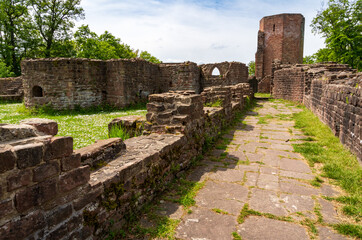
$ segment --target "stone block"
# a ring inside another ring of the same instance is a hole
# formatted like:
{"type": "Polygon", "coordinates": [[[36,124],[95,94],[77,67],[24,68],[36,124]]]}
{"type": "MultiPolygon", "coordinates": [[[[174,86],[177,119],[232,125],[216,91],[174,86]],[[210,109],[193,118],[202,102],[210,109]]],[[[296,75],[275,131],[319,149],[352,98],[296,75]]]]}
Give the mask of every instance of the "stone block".
{"type": "Polygon", "coordinates": [[[46,202],[50,200],[55,198],[57,194],[57,188],[56,181],[57,180],[53,179],[47,181],[22,190],[18,192],[15,196],[15,206],[18,211],[22,213],[25,212],[33,207],[41,205],[46,202]]]}
{"type": "Polygon", "coordinates": [[[19,169],[22,169],[35,166],[39,164],[42,160],[43,156],[43,144],[41,143],[33,143],[31,144],[22,145],[16,146],[14,147],[14,151],[17,157],[17,165],[19,169]]]}
{"type": "Polygon", "coordinates": [[[72,155],[62,158],[61,163],[62,171],[66,172],[78,167],[81,165],[81,154],[72,154],[72,155]]]}
{"type": "Polygon", "coordinates": [[[31,126],[22,124],[22,125],[9,124],[5,124],[0,126],[0,142],[4,142],[17,140],[29,138],[38,136],[38,135],[35,128],[31,126]]]}
{"type": "Polygon", "coordinates": [[[17,174],[12,175],[7,178],[7,188],[9,192],[28,185],[32,182],[32,172],[30,169],[26,169],[16,173],[17,174]]]}
{"type": "Polygon", "coordinates": [[[0,235],[2,239],[7,240],[17,239],[21,239],[25,238],[31,234],[45,227],[45,223],[43,214],[39,211],[35,211],[25,216],[20,218],[16,218],[2,226],[0,229],[0,235]]]}
{"type": "Polygon", "coordinates": [[[30,118],[32,119],[27,119],[20,122],[20,123],[30,125],[34,127],[40,132],[45,133],[43,134],[55,136],[58,132],[58,126],[57,122],[53,120],[36,118],[30,118]]]}
{"type": "Polygon", "coordinates": [[[68,192],[79,186],[86,184],[89,181],[90,177],[90,167],[88,166],[83,166],[68,172],[60,176],[59,183],[59,192],[64,193],[68,192]]]}
{"type": "Polygon", "coordinates": [[[51,232],[47,235],[45,239],[48,240],[59,240],[63,238],[68,235],[68,231],[67,226],[65,223],[64,225],[62,225],[52,232],[51,232]]]}
{"type": "Polygon", "coordinates": [[[50,142],[46,149],[45,156],[46,160],[57,159],[64,157],[69,156],[73,153],[73,138],[71,137],[53,137],[50,142]]]}
{"type": "Polygon", "coordinates": [[[16,158],[13,152],[9,149],[4,149],[0,150],[0,173],[4,173],[5,172],[11,170],[15,167],[16,158]]]}
{"type": "Polygon", "coordinates": [[[58,174],[59,174],[60,170],[60,167],[58,162],[57,161],[53,161],[53,162],[46,163],[41,165],[37,167],[33,170],[33,181],[36,182],[40,182],[46,180],[46,179],[58,174]]]}
{"type": "Polygon", "coordinates": [[[8,199],[0,201],[0,216],[1,216],[0,218],[4,217],[11,213],[11,212],[16,209],[14,208],[12,199],[8,199]]]}
{"type": "Polygon", "coordinates": [[[72,206],[70,205],[65,206],[59,207],[48,216],[46,217],[46,221],[50,229],[62,222],[69,218],[71,216],[72,212],[72,206]]]}

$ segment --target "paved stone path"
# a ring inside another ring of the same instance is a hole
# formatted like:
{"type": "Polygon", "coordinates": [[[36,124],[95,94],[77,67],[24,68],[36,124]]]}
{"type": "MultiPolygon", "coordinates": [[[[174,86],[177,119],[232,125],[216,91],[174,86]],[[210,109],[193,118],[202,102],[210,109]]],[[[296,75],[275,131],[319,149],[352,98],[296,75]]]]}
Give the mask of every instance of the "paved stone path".
{"type": "Polygon", "coordinates": [[[341,222],[341,217],[330,201],[324,200],[322,196],[337,196],[341,193],[330,185],[323,183],[321,187],[313,187],[310,183],[316,176],[300,154],[293,152],[292,144],[296,143],[295,139],[305,138],[301,131],[294,128],[294,121],[290,121],[290,115],[301,110],[279,102],[259,101],[256,112],[249,112],[242,123],[238,124],[231,132],[222,137],[229,139],[226,150],[216,149],[205,156],[201,163],[187,175],[186,180],[201,182],[205,184],[198,192],[195,198],[196,204],[187,210],[177,203],[161,200],[158,209],[158,214],[181,220],[176,229],[176,239],[209,240],[237,239],[238,234],[243,239],[284,239],[288,240],[307,239],[349,239],[333,231],[327,224],[341,222]],[[244,211],[248,209],[255,210],[244,218],[237,220],[244,206],[244,211]]]}

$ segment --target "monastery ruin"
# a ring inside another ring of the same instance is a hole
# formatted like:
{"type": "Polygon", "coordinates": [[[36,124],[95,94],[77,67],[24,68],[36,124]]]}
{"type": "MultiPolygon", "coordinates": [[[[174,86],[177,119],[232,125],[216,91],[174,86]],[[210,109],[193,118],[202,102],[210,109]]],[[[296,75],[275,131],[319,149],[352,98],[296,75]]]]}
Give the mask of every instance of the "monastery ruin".
{"type": "MultiPolygon", "coordinates": [[[[81,149],[73,150],[73,137],[56,137],[58,124],[52,121],[27,120],[18,125],[0,123],[0,239],[104,239],[109,230],[123,226],[130,212],[136,213],[164,189],[167,183],[176,178],[201,154],[205,142],[216,138],[222,129],[230,124],[238,113],[243,110],[254,96],[253,88],[248,81],[248,70],[245,64],[236,62],[198,65],[191,62],[154,64],[138,59],[126,59],[103,61],[99,60],[58,58],[60,59],[30,59],[22,62],[22,77],[11,80],[0,80],[0,93],[12,99],[23,94],[26,107],[47,104],[56,109],[70,109],[108,104],[120,107],[148,100],[146,120],[136,116],[115,120],[110,124],[128,124],[132,129],[141,121],[143,135],[124,140],[117,138],[102,140],[81,149]],[[221,107],[206,107],[207,103],[211,103],[221,100],[221,107]],[[217,67],[219,75],[211,74],[217,67]]],[[[271,92],[274,97],[303,103],[331,128],[335,134],[361,161],[362,157],[362,75],[344,64],[326,63],[307,65],[301,64],[303,56],[304,17],[299,14],[282,14],[263,18],[260,23],[260,30],[258,34],[258,50],[256,54],[256,76],[259,81],[259,89],[264,92],[271,92]]]]}

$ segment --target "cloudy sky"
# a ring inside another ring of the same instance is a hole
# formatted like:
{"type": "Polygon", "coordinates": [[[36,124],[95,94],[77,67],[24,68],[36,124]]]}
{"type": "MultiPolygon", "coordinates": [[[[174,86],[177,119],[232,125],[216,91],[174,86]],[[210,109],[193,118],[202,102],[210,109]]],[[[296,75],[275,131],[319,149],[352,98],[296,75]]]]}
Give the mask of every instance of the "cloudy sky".
{"type": "Polygon", "coordinates": [[[246,63],[254,59],[257,42],[257,32],[259,28],[259,20],[265,16],[283,13],[302,13],[306,19],[304,55],[311,55],[324,46],[324,41],[319,35],[315,36],[311,31],[310,24],[313,18],[322,7],[322,0],[198,0],[82,0],[81,4],[85,11],[85,20],[78,22],[77,25],[88,24],[91,30],[99,34],[107,30],[135,49],[146,50],[164,62],[175,62],[192,61],[198,63],[209,63],[227,61],[238,61],[246,63]]]}

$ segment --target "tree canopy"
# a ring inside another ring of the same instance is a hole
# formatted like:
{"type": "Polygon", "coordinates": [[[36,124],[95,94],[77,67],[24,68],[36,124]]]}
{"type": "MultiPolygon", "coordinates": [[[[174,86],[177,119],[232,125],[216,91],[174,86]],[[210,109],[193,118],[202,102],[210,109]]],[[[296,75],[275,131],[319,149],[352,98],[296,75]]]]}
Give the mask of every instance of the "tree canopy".
{"type": "Polygon", "coordinates": [[[58,57],[76,57],[100,59],[125,58],[134,58],[139,57],[151,62],[158,63],[161,61],[146,51],[141,51],[135,50],[107,31],[99,36],[95,33],[91,31],[87,25],[83,25],[74,33],[72,31],[75,25],[75,21],[84,18],[84,12],[81,6],[81,0],[0,0],[0,77],[6,77],[21,74],[20,65],[21,60],[25,58],[58,57]]]}
{"type": "Polygon", "coordinates": [[[352,1],[344,0],[328,0],[327,7],[321,10],[313,20],[311,25],[314,33],[320,33],[325,39],[326,48],[319,50],[316,54],[308,57],[317,62],[328,61],[334,61],[348,64],[354,68],[361,69],[362,65],[361,55],[362,57],[362,26],[361,22],[362,18],[362,0],[356,0],[352,1]]]}

